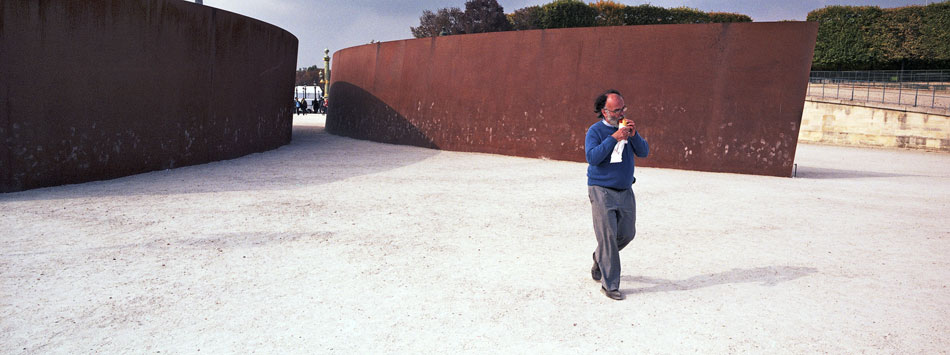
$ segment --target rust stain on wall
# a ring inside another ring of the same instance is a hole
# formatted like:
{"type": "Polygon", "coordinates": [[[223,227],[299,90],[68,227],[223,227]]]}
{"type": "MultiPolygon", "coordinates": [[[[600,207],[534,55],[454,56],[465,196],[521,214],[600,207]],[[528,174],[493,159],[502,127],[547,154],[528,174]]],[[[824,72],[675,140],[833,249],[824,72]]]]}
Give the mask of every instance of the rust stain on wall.
{"type": "Polygon", "coordinates": [[[292,34],[269,24],[232,13],[178,0],[129,1],[125,0],[103,0],[0,1],[0,97],[0,192],[104,179],[231,158],[276,148],[291,140],[292,120],[289,94],[293,87],[298,41],[292,34]]]}
{"type": "Polygon", "coordinates": [[[638,160],[638,165],[708,171],[787,176],[791,174],[817,29],[817,23],[784,22],[606,27],[523,31],[451,36],[379,43],[347,48],[334,53],[327,128],[331,133],[378,141],[423,146],[456,151],[481,152],[584,162],[584,139],[586,130],[596,119],[592,100],[609,87],[621,91],[629,108],[628,115],[651,144],[651,157],[638,160]]]}

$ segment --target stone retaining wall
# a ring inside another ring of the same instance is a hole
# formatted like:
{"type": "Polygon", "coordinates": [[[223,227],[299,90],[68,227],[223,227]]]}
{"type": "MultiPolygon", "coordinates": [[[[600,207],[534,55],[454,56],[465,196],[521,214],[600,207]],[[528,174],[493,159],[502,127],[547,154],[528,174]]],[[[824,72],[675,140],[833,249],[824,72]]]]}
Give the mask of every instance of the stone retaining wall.
{"type": "Polygon", "coordinates": [[[804,142],[869,147],[906,148],[950,152],[950,116],[932,112],[917,112],[892,108],[853,105],[837,102],[827,102],[807,100],[804,107],[799,141],[804,142]]]}

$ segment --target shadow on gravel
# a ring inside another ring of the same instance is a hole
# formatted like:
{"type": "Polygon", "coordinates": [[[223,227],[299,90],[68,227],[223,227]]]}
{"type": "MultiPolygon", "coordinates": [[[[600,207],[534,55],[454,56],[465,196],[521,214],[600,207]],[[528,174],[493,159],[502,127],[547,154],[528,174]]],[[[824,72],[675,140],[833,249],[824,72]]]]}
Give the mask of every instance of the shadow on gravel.
{"type": "Polygon", "coordinates": [[[422,147],[427,148],[440,149],[436,143],[398,111],[387,103],[361,87],[345,81],[335,81],[331,88],[334,98],[328,112],[326,126],[327,131],[333,134],[378,142],[422,147]]]}
{"type": "Polygon", "coordinates": [[[760,283],[764,286],[773,286],[779,283],[796,279],[809,275],[818,271],[816,268],[806,267],[780,266],[776,267],[761,267],[750,269],[735,269],[726,272],[696,276],[683,280],[672,280],[653,278],[641,276],[621,276],[622,281],[643,283],[655,285],[650,287],[631,288],[620,290],[626,294],[633,294],[654,292],[683,291],[725,284],[748,283],[760,283]]]}
{"type": "Polygon", "coordinates": [[[909,174],[902,174],[867,171],[849,170],[826,168],[821,168],[802,166],[798,166],[796,178],[813,179],[839,179],[862,178],[902,177],[911,176],[916,176],[909,174]]]}
{"type": "Polygon", "coordinates": [[[315,241],[326,244],[335,234],[331,231],[289,232],[254,231],[252,232],[230,233],[213,233],[206,235],[199,235],[194,238],[182,237],[161,238],[145,242],[85,247],[69,247],[32,249],[26,252],[0,253],[0,257],[15,257],[49,255],[75,255],[99,252],[125,254],[132,250],[148,250],[160,252],[177,253],[188,250],[221,252],[260,247],[276,243],[290,244],[300,241],[315,241]]]}
{"type": "Polygon", "coordinates": [[[438,150],[365,141],[332,135],[326,132],[323,126],[294,124],[292,143],[270,151],[247,155],[239,158],[140,174],[109,180],[36,189],[19,192],[0,194],[0,201],[15,201],[61,199],[96,196],[168,195],[240,191],[285,190],[329,183],[353,177],[376,173],[414,164],[437,154],[438,150]]]}

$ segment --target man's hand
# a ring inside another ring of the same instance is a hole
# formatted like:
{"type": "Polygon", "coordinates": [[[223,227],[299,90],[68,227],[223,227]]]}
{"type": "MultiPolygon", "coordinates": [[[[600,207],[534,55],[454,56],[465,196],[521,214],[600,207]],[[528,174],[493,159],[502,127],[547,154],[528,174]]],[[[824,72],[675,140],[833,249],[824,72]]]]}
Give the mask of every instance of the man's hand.
{"type": "Polygon", "coordinates": [[[625,120],[625,126],[618,129],[612,136],[614,138],[619,142],[625,140],[634,135],[636,131],[634,122],[630,120],[625,120]]]}

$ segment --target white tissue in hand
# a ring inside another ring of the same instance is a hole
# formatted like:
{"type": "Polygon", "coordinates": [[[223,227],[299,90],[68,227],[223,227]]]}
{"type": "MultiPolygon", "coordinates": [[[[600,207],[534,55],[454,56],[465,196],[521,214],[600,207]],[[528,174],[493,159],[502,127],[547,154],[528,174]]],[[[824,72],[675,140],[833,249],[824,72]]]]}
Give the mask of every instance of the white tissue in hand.
{"type": "Polygon", "coordinates": [[[611,155],[611,159],[610,162],[613,163],[618,163],[622,162],[622,156],[623,150],[628,141],[624,140],[617,143],[614,148],[611,155]]]}

